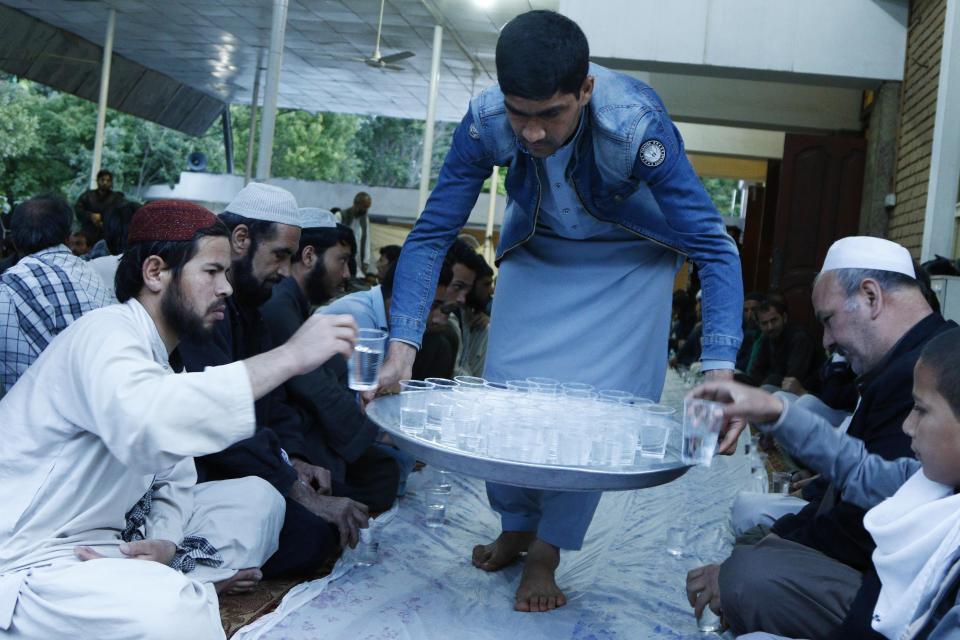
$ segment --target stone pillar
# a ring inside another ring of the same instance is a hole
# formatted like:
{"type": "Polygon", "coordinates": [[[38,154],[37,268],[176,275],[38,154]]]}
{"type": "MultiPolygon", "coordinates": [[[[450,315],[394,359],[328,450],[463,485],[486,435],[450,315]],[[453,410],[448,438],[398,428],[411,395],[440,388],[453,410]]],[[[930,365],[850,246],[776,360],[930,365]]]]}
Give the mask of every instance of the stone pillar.
{"type": "Polygon", "coordinates": [[[883,82],[876,90],[867,133],[867,145],[859,229],[859,234],[887,238],[890,216],[894,202],[887,202],[887,196],[895,192],[896,157],[901,86],[901,82],[883,82]]]}

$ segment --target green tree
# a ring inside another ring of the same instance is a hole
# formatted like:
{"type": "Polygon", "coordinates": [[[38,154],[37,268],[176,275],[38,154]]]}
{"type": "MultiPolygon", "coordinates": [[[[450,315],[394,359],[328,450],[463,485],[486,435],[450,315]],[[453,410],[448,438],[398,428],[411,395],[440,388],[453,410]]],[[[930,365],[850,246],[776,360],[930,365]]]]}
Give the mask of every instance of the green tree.
{"type": "Polygon", "coordinates": [[[713,178],[702,178],[705,189],[719,212],[723,215],[734,215],[732,208],[734,193],[738,187],[738,181],[733,179],[713,178]]]}

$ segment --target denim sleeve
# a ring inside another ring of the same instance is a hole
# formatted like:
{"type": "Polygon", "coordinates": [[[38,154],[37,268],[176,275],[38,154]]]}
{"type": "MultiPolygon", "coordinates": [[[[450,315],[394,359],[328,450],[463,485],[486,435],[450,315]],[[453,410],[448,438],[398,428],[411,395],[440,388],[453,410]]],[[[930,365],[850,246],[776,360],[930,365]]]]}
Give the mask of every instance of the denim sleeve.
{"type": "Polygon", "coordinates": [[[446,157],[437,182],[424,209],[405,242],[397,267],[390,311],[390,339],[420,345],[445,255],[460,230],[466,222],[476,202],[485,180],[492,174],[493,160],[478,137],[471,136],[470,129],[475,120],[469,110],[454,133],[452,146],[446,157]]]}
{"type": "Polygon", "coordinates": [[[894,494],[911,475],[920,469],[920,462],[911,458],[901,458],[890,461],[867,451],[863,441],[838,431],[823,418],[798,406],[783,395],[777,394],[784,403],[785,408],[779,420],[772,425],[758,425],[763,431],[771,433],[794,456],[841,488],[843,500],[865,509],[871,508],[894,494]]]}
{"type": "Polygon", "coordinates": [[[687,158],[680,135],[664,111],[650,110],[640,123],[638,130],[643,136],[632,174],[648,185],[662,212],[667,226],[682,250],[698,268],[703,290],[703,330],[701,359],[735,362],[742,337],[742,317],[743,287],[740,260],[736,245],[726,232],[722,219],[687,158]],[[644,163],[643,144],[649,140],[663,144],[663,155],[659,164],[644,163]]]}

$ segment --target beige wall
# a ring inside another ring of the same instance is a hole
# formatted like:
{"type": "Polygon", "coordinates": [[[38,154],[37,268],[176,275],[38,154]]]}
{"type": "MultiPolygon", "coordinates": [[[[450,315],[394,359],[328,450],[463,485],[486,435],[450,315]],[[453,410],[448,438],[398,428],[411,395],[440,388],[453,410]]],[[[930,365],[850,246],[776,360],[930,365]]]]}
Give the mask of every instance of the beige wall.
{"type": "Polygon", "coordinates": [[[941,53],[944,34],[944,19],[947,0],[911,0],[906,59],[902,89],[895,186],[897,201],[891,216],[888,238],[908,247],[915,257],[919,258],[922,242],[933,137],[941,53]]]}

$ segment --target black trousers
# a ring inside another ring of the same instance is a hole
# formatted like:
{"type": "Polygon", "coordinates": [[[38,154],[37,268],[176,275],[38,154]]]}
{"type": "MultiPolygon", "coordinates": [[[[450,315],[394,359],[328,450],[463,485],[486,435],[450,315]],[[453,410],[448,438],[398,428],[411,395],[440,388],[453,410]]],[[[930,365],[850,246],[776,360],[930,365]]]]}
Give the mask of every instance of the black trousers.
{"type": "Polygon", "coordinates": [[[287,497],[285,520],[279,536],[279,548],[262,567],[263,578],[283,578],[312,576],[339,548],[340,533],[337,528],[311,512],[299,503],[287,497]]]}

